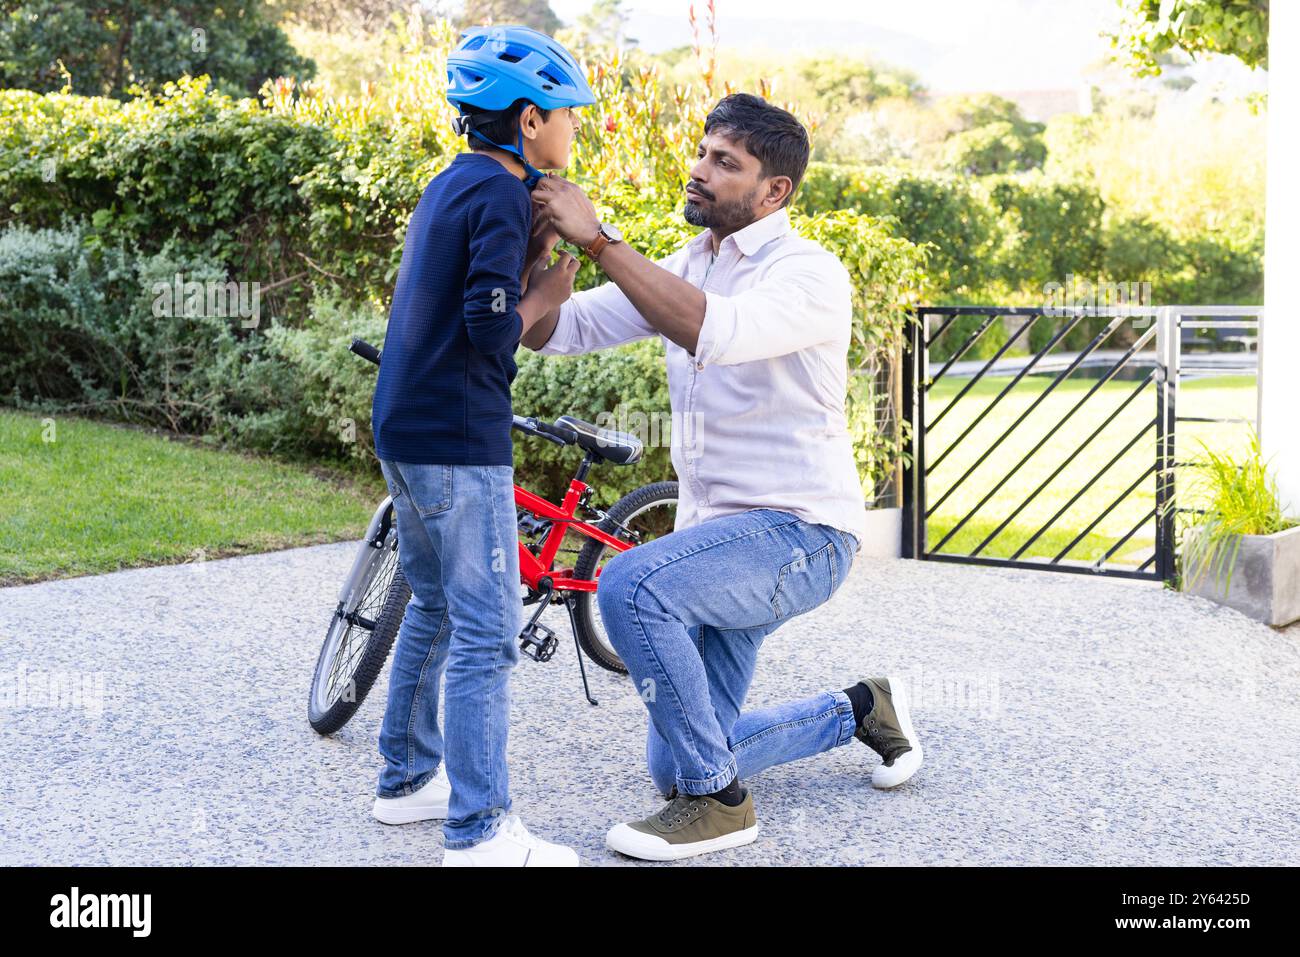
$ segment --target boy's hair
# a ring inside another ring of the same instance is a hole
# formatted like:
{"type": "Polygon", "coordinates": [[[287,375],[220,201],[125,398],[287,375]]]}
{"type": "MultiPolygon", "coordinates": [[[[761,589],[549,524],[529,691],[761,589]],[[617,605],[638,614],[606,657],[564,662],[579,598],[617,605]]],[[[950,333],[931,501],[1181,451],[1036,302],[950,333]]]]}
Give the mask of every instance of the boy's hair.
{"type": "MultiPolygon", "coordinates": [[[[476,123],[475,130],[482,136],[493,142],[513,147],[516,143],[519,129],[518,118],[525,106],[532,102],[524,98],[519,98],[509,107],[502,110],[486,110],[466,103],[462,108],[466,115],[486,117],[476,123]]],[[[492,148],[480,138],[467,133],[469,148],[474,151],[480,151],[492,148]]],[[[549,119],[550,110],[538,108],[543,122],[549,119]]]]}
{"type": "Polygon", "coordinates": [[[792,114],[752,94],[736,93],[722,98],[705,119],[704,133],[718,132],[742,145],[761,162],[761,174],[765,177],[780,175],[791,178],[792,187],[782,206],[789,204],[805,173],[810,154],[810,142],[806,129],[792,114]]]}

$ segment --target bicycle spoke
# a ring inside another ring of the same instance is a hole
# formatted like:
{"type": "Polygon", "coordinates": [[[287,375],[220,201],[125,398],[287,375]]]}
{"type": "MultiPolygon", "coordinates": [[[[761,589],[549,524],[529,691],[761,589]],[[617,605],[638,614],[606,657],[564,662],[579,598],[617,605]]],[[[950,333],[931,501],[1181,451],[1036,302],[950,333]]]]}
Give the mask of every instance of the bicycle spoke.
{"type": "MultiPolygon", "coordinates": [[[[337,701],[354,675],[370,639],[371,629],[355,622],[348,622],[331,665],[326,685],[328,702],[332,704],[337,701]]],[[[397,569],[397,553],[391,553],[382,560],[383,564],[369,583],[361,599],[352,613],[353,617],[377,622],[397,569]]]]}

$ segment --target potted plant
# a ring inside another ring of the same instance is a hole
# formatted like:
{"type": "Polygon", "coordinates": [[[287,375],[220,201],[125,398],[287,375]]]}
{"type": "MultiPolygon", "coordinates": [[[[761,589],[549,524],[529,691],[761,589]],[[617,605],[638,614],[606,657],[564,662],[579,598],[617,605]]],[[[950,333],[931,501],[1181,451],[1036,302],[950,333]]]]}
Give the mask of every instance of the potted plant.
{"type": "Polygon", "coordinates": [[[1284,516],[1276,487],[1261,456],[1259,437],[1252,432],[1250,453],[1243,462],[1210,449],[1202,440],[1203,459],[1190,463],[1196,470],[1186,489],[1179,489],[1176,499],[1196,502],[1201,508],[1184,533],[1181,553],[1180,586],[1183,590],[1237,609],[1250,617],[1276,627],[1300,620],[1300,521],[1284,516]]]}

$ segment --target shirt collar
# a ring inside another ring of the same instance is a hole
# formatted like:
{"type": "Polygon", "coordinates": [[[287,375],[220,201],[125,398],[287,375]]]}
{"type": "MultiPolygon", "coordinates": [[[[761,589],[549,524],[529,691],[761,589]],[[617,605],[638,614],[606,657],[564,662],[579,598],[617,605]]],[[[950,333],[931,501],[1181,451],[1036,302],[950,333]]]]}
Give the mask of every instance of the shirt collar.
{"type": "MultiPolygon", "coordinates": [[[[787,208],[783,207],[768,215],[731,234],[728,238],[732,239],[742,254],[748,257],[753,255],[768,242],[790,232],[791,226],[787,208]]],[[[692,242],[702,249],[711,249],[711,230],[705,229],[692,242]]]]}

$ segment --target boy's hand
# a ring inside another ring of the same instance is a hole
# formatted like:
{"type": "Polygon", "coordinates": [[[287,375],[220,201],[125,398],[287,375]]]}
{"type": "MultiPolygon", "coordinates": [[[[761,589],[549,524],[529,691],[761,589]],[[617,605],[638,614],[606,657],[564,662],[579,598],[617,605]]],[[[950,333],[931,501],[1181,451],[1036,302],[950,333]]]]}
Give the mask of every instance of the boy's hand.
{"type": "Polygon", "coordinates": [[[572,295],[574,280],[580,264],[576,258],[566,251],[561,251],[559,257],[553,265],[546,265],[545,259],[539,260],[530,273],[526,292],[523,298],[527,300],[533,300],[540,306],[542,315],[558,307],[572,295]]]}
{"type": "Polygon", "coordinates": [[[533,210],[533,221],[526,259],[530,263],[539,259],[548,260],[556,245],[561,239],[559,232],[555,229],[544,206],[535,203],[533,210]]]}

